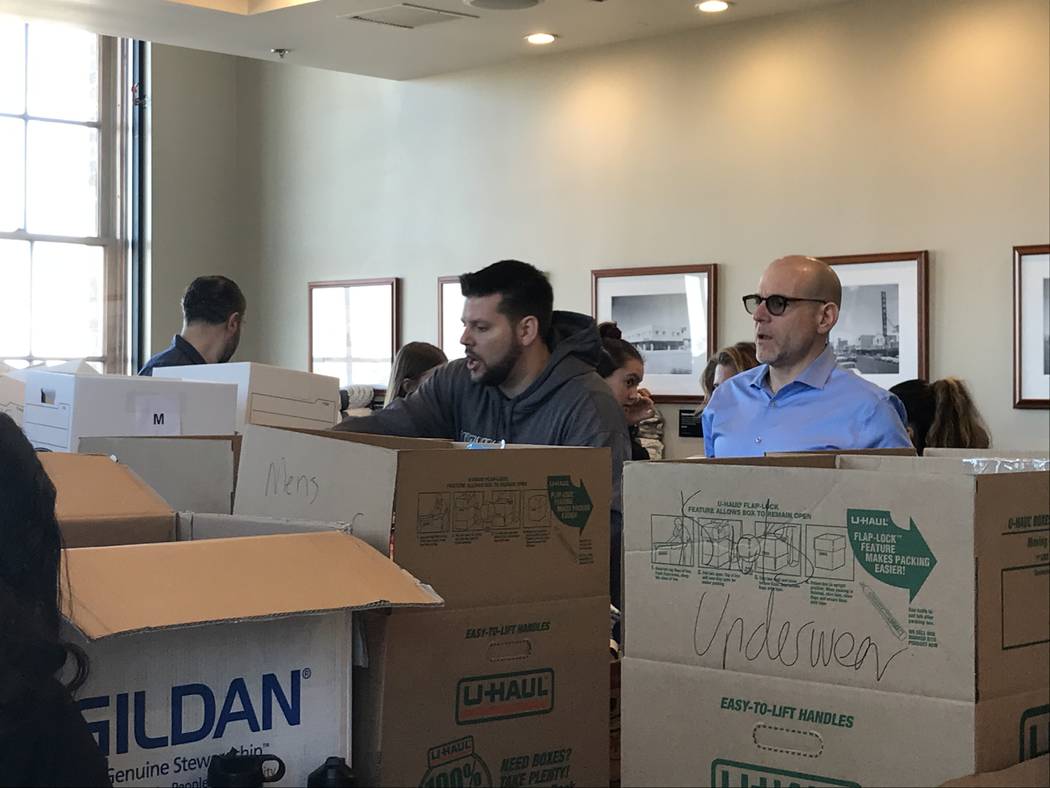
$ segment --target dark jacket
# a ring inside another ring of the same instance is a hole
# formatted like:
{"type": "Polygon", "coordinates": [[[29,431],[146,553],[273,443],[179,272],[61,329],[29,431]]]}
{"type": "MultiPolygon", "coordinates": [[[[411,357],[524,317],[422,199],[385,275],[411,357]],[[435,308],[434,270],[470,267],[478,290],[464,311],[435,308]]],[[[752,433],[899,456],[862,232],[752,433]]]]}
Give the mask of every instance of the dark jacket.
{"type": "Polygon", "coordinates": [[[473,383],[463,358],[440,368],[416,392],[371,415],[346,419],[335,429],[357,432],[451,439],[470,442],[500,442],[551,445],[608,447],[612,448],[613,512],[620,513],[620,480],[623,462],[631,453],[627,427],[622,410],[604,380],[595,371],[602,347],[594,319],[577,313],[555,311],[548,343],[552,355],[540,375],[524,392],[510,400],[496,386],[473,383]]]}
{"type": "Polygon", "coordinates": [[[110,786],[106,759],[98,748],[81,713],[63,686],[55,678],[48,678],[32,701],[16,719],[0,711],[0,786],[110,786]]]}
{"type": "Polygon", "coordinates": [[[152,376],[153,369],[159,367],[182,366],[208,363],[206,360],[194,346],[180,335],[175,335],[170,345],[164,350],[159,352],[149,359],[139,372],[140,376],[152,376]]]}

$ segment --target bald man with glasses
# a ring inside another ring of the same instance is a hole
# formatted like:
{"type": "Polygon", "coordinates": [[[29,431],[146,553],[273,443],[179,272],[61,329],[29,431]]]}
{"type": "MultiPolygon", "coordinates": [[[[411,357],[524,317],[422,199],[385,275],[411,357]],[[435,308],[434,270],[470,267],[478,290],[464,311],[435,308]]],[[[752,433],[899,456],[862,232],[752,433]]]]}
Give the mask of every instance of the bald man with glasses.
{"type": "Polygon", "coordinates": [[[717,388],[701,415],[707,457],[759,456],[769,452],[911,447],[903,405],[893,394],[840,367],[827,339],[838,319],[841,302],[841,284],[833,269],[820,259],[790,255],[771,262],[759,282],[759,292],[743,297],[744,306],[754,320],[758,367],[733,376],[717,388]]]}

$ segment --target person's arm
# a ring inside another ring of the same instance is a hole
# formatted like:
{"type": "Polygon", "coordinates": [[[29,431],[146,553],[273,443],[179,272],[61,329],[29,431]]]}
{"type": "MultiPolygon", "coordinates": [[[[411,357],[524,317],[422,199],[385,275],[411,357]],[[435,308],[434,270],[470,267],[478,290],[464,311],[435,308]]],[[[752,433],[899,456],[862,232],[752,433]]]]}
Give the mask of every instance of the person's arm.
{"type": "Polygon", "coordinates": [[[333,428],[338,431],[343,431],[411,437],[446,438],[455,439],[452,409],[455,371],[446,366],[438,370],[414,392],[407,397],[396,400],[387,407],[366,416],[348,417],[333,428]]]}
{"type": "Polygon", "coordinates": [[[906,428],[906,417],[903,405],[897,397],[891,394],[889,397],[876,400],[864,423],[863,433],[865,444],[864,448],[912,448],[913,445],[906,428]]]}
{"type": "Polygon", "coordinates": [[[714,440],[714,430],[713,423],[715,412],[708,404],[703,410],[701,414],[701,428],[704,445],[704,453],[706,457],[715,457],[714,440]]]}

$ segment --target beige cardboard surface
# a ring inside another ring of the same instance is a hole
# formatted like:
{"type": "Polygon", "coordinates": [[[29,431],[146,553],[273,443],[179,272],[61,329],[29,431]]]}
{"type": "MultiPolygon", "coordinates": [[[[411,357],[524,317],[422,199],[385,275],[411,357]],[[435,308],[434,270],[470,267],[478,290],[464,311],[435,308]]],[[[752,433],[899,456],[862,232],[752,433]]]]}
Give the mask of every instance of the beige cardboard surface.
{"type": "Polygon", "coordinates": [[[944,457],[965,458],[969,457],[1016,458],[1050,458],[1050,444],[1045,449],[1037,450],[1024,450],[1008,448],[966,449],[929,447],[924,450],[924,457],[944,457]]]}
{"type": "Polygon", "coordinates": [[[622,667],[622,760],[624,786],[788,786],[931,786],[974,771],[975,706],[971,703],[692,667],[625,658],[622,667]]]}
{"type": "Polygon", "coordinates": [[[56,488],[56,516],[62,530],[63,540],[67,548],[148,542],[165,542],[174,538],[174,515],[169,505],[151,488],[129,468],[103,456],[45,453],[37,455],[56,488]]]}
{"type": "Polygon", "coordinates": [[[971,477],[923,477],[821,469],[641,463],[625,468],[626,617],[628,655],[640,658],[963,700],[974,699],[974,554],[973,517],[975,480],[971,477]],[[878,562],[886,553],[873,542],[857,543],[848,529],[849,510],[886,512],[897,528],[885,537],[895,539],[908,528],[907,545],[919,558],[931,551],[935,561],[925,580],[911,589],[900,584],[914,579],[921,566],[898,575],[896,563],[876,565],[895,574],[873,576],[856,557],[858,553],[878,562]],[[838,555],[829,563],[817,556],[818,548],[838,555]],[[908,527],[915,522],[922,541],[908,527]]]}
{"type": "Polygon", "coordinates": [[[237,384],[238,389],[237,402],[237,429],[241,431],[246,424],[324,429],[330,428],[338,421],[339,383],[338,378],[251,362],[231,362],[233,363],[197,365],[157,368],[155,377],[237,384]]]}
{"type": "Polygon", "coordinates": [[[354,767],[362,784],[390,786],[425,785],[529,786],[609,784],[609,712],[608,599],[604,597],[454,611],[396,611],[388,616],[365,616],[371,668],[355,670],[354,767]]]}
{"type": "Polygon", "coordinates": [[[26,372],[26,401],[23,429],[33,446],[61,452],[75,451],[82,436],[164,435],[222,435],[234,433],[237,387],[227,384],[171,380],[138,376],[69,374],[33,368],[26,372]]]}
{"type": "Polygon", "coordinates": [[[519,449],[510,452],[458,450],[440,453],[438,462],[433,451],[405,451],[399,453],[394,556],[397,563],[440,588],[448,606],[492,605],[608,594],[610,455],[605,449],[559,447],[519,449]],[[561,516],[557,512],[562,508],[573,510],[561,516]]]}
{"type": "Polygon", "coordinates": [[[22,426],[23,420],[25,385],[23,381],[5,373],[9,368],[4,365],[0,365],[0,413],[6,414],[12,418],[18,426],[22,426]]]}
{"type": "Polygon", "coordinates": [[[189,511],[222,513],[229,514],[232,510],[239,441],[239,436],[186,436],[181,437],[87,437],[80,439],[78,451],[82,453],[110,455],[131,468],[162,496],[172,509],[189,511]]]}
{"type": "Polygon", "coordinates": [[[440,606],[440,596],[355,537],[335,532],[252,537],[150,545],[64,550],[62,579],[66,618],[87,637],[94,639],[125,633],[237,619],[269,618],[298,613],[385,606],[440,606]]]}
{"type": "Polygon", "coordinates": [[[942,784],[943,788],[1045,788],[1050,785],[1050,755],[1045,755],[1002,770],[977,774],[951,780],[942,784]]]}
{"type": "Polygon", "coordinates": [[[388,552],[390,526],[393,515],[393,494],[397,470],[396,451],[318,434],[248,425],[243,436],[234,514],[352,523],[356,534],[381,552],[388,552]]]}

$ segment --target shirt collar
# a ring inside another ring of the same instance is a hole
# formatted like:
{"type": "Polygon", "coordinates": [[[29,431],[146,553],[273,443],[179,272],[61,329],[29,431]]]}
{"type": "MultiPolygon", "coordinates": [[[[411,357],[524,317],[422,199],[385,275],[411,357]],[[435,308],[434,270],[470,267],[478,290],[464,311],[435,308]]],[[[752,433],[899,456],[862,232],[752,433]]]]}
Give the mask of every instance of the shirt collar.
{"type": "Polygon", "coordinates": [[[207,364],[206,360],[194,346],[180,335],[176,334],[173,338],[172,347],[176,347],[184,354],[193,360],[193,363],[202,364],[207,364]]]}
{"type": "MultiPolygon", "coordinates": [[[[829,343],[824,349],[792,383],[801,383],[811,388],[818,389],[824,388],[837,365],[837,360],[829,343]]],[[[750,383],[751,388],[768,389],[769,368],[766,363],[755,369],[755,373],[750,383]]]]}

